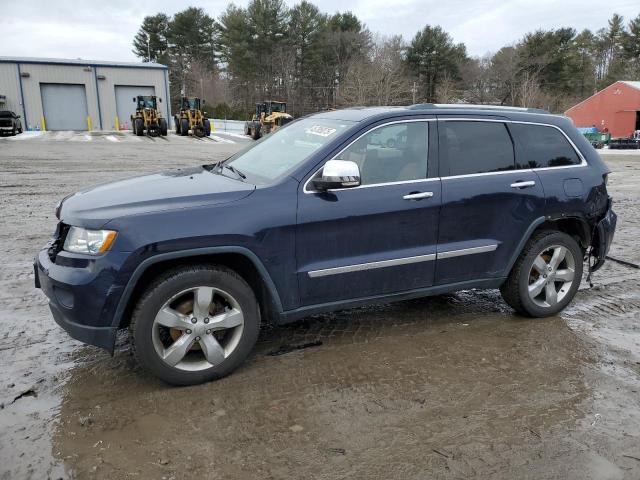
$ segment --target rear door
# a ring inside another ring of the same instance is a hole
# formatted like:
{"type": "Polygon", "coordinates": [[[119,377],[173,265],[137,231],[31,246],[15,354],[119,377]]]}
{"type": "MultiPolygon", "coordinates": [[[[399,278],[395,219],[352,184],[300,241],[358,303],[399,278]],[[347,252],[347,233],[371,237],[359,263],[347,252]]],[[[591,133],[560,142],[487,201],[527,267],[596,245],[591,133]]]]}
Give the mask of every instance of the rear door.
{"type": "Polygon", "coordinates": [[[493,278],[502,276],[527,229],[538,218],[544,216],[545,204],[544,191],[536,173],[530,169],[516,169],[514,146],[507,122],[494,119],[462,118],[441,118],[438,122],[439,137],[440,169],[442,180],[442,207],[439,226],[438,255],[436,270],[436,284],[443,284],[493,278]]]}
{"type": "Polygon", "coordinates": [[[424,288],[433,285],[439,209],[441,198],[440,183],[433,173],[437,167],[434,152],[437,145],[434,122],[423,120],[390,123],[373,128],[361,136],[335,158],[357,162],[361,171],[362,186],[335,190],[327,192],[315,192],[310,181],[299,191],[296,248],[301,305],[305,306],[424,288]],[[428,148],[431,137],[434,148],[428,148]]]}

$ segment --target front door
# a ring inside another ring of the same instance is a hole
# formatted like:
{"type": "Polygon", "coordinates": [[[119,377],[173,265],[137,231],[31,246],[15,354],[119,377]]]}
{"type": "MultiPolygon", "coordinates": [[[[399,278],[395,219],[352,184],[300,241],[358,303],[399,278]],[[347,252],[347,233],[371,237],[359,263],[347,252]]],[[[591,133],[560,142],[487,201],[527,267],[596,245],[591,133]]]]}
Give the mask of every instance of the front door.
{"type": "Polygon", "coordinates": [[[305,306],[423,288],[432,285],[434,278],[438,220],[441,198],[440,179],[427,177],[429,157],[429,137],[435,138],[435,123],[424,120],[396,122],[375,127],[360,137],[335,158],[357,162],[360,168],[362,184],[358,187],[334,190],[322,193],[314,191],[312,182],[308,182],[299,192],[296,250],[301,305],[305,306]]]}
{"type": "Polygon", "coordinates": [[[455,119],[445,119],[438,122],[439,137],[440,169],[442,180],[442,207],[440,220],[436,274],[436,284],[445,284],[498,277],[502,275],[528,228],[537,219],[545,215],[545,196],[540,180],[532,169],[516,170],[513,144],[507,123],[494,120],[475,121],[455,119]]]}

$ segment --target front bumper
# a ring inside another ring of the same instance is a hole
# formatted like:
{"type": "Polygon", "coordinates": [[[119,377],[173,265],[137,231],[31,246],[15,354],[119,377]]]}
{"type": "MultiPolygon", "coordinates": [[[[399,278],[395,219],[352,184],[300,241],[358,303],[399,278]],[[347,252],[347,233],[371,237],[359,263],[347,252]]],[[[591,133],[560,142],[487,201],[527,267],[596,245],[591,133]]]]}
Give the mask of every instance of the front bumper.
{"type": "Polygon", "coordinates": [[[104,348],[113,353],[117,329],[112,323],[114,309],[110,306],[116,304],[122,290],[114,286],[114,276],[115,268],[111,261],[104,258],[89,259],[73,254],[59,255],[55,263],[50,259],[47,248],[39,252],[34,262],[35,286],[43,290],[49,301],[49,306],[55,321],[72,337],[85,343],[104,348]]]}
{"type": "Polygon", "coordinates": [[[603,218],[596,224],[593,240],[593,246],[592,255],[597,259],[595,264],[591,268],[591,272],[597,271],[604,263],[613,241],[614,236],[617,223],[617,216],[612,208],[612,200],[609,198],[607,211],[603,218]]]}

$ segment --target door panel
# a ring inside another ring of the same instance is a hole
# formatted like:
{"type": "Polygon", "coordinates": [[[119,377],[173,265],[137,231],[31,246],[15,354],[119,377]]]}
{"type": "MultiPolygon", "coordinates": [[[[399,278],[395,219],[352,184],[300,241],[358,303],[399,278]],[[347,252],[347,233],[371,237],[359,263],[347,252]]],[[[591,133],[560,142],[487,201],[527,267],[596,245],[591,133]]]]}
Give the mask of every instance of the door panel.
{"type": "Polygon", "coordinates": [[[499,119],[469,119],[438,121],[440,162],[440,169],[442,176],[442,206],[439,225],[438,254],[435,280],[436,284],[443,284],[498,277],[502,276],[517,246],[530,225],[545,214],[545,197],[542,184],[535,172],[529,169],[516,170],[514,147],[507,125],[499,119]]]}
{"type": "Polygon", "coordinates": [[[437,141],[429,142],[429,138],[436,139],[435,123],[422,119],[390,122],[371,128],[341,151],[335,158],[357,163],[360,169],[362,185],[358,187],[313,193],[313,188],[299,191],[296,248],[301,305],[310,305],[398,292],[432,286],[434,278],[438,220],[441,198],[441,182],[438,178],[427,179],[427,172],[435,165],[437,141]]]}
{"type": "Polygon", "coordinates": [[[425,287],[433,285],[438,222],[441,196],[439,179],[434,180],[364,188],[347,189],[326,193],[300,194],[298,213],[297,246],[296,250],[301,302],[303,306],[347,299],[364,297],[425,287]],[[418,200],[404,200],[405,194],[432,191],[434,196],[418,200]]]}
{"type": "Polygon", "coordinates": [[[497,277],[501,275],[523,235],[534,220],[544,215],[545,200],[542,185],[534,171],[527,170],[456,178],[452,177],[442,179],[442,209],[440,219],[440,228],[436,280],[437,284],[451,283],[476,279],[497,277]],[[536,182],[531,186],[517,188],[510,185],[522,182],[536,182]]]}

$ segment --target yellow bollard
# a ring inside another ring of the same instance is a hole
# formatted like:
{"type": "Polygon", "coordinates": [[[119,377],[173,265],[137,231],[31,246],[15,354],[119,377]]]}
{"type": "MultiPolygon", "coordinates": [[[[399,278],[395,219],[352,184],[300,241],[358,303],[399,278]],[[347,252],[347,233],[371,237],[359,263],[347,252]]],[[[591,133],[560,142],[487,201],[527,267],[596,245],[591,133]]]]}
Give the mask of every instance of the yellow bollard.
{"type": "Polygon", "coordinates": [[[216,130],[215,129],[215,122],[211,121],[213,122],[210,122],[211,127],[211,131],[213,134],[216,130]]]}
{"type": "Polygon", "coordinates": [[[42,131],[46,131],[46,127],[44,115],[41,116],[41,121],[42,131]]]}
{"type": "Polygon", "coordinates": [[[89,116],[88,115],[87,120],[88,131],[91,131],[92,129],[91,121],[91,117],[89,116]]]}
{"type": "Polygon", "coordinates": [[[115,127],[116,131],[120,131],[119,123],[119,119],[116,115],[115,122],[115,127]]]}

